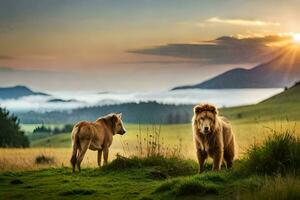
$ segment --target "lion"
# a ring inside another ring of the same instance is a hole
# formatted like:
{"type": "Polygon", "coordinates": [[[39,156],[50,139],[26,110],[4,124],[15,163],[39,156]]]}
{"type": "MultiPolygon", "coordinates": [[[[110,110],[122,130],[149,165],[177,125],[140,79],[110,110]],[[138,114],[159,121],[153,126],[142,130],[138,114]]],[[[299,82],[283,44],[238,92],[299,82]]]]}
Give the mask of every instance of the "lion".
{"type": "Polygon", "coordinates": [[[72,154],[70,162],[71,162],[74,174],[76,165],[79,171],[81,171],[80,165],[86,153],[87,149],[98,151],[98,166],[101,167],[101,161],[102,153],[103,151],[104,165],[107,164],[109,149],[112,143],[114,134],[118,134],[122,135],[126,133],[126,131],[123,125],[122,118],[122,114],[112,113],[105,116],[99,118],[94,122],[83,121],[79,122],[73,127],[72,134],[72,154]]]}
{"type": "Polygon", "coordinates": [[[229,121],[225,118],[218,115],[218,111],[216,107],[210,104],[202,104],[194,106],[194,115],[192,121],[193,132],[199,167],[198,173],[202,173],[204,170],[204,163],[209,155],[213,160],[213,166],[212,170],[216,171],[220,170],[222,162],[225,161],[227,168],[231,168],[233,164],[233,160],[235,155],[235,138],[229,121]]]}

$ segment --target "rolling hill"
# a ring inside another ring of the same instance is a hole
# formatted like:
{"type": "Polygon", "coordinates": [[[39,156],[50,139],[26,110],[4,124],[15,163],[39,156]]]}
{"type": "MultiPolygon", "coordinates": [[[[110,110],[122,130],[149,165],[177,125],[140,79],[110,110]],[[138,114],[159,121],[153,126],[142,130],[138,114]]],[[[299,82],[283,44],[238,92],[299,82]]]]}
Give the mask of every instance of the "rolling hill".
{"type": "Polygon", "coordinates": [[[213,78],[198,84],[192,85],[181,86],[173,88],[172,90],[185,89],[222,89],[245,88],[281,88],[292,85],[300,79],[300,48],[292,50],[285,50],[280,54],[268,62],[260,64],[253,68],[249,69],[238,68],[230,70],[213,78]]]}
{"type": "Polygon", "coordinates": [[[49,96],[50,95],[40,92],[35,92],[28,88],[29,87],[21,86],[16,86],[12,87],[4,87],[0,88],[0,99],[15,99],[26,96],[35,95],[49,96]]]}
{"type": "Polygon", "coordinates": [[[226,116],[230,119],[237,120],[243,122],[249,122],[272,121],[295,121],[300,120],[300,82],[295,84],[295,85],[281,93],[274,96],[254,105],[234,107],[230,108],[225,108],[221,110],[221,113],[226,116]]]}

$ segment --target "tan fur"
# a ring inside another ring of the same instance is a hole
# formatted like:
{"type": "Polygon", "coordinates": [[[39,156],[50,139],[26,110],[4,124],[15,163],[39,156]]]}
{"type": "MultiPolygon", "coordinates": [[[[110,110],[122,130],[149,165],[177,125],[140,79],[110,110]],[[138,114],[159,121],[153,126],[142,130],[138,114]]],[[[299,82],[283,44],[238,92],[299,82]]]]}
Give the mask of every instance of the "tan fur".
{"type": "Polygon", "coordinates": [[[113,139],[113,135],[118,134],[122,135],[126,132],[124,128],[122,123],[121,114],[112,113],[103,117],[99,118],[94,122],[90,122],[86,121],[79,122],[73,127],[72,134],[72,144],[73,150],[71,159],[71,163],[73,168],[74,173],[76,164],[80,172],[80,165],[83,159],[87,149],[98,151],[98,165],[101,166],[101,161],[102,153],[103,151],[104,164],[108,164],[107,163],[109,148],[111,146],[113,139]]]}
{"type": "Polygon", "coordinates": [[[203,104],[201,105],[196,105],[194,108],[194,115],[192,120],[192,124],[195,143],[199,165],[199,173],[203,172],[204,168],[204,163],[208,156],[213,157],[213,170],[217,171],[220,170],[223,159],[226,163],[227,168],[231,168],[235,154],[235,140],[233,132],[230,124],[228,120],[218,115],[218,111],[216,107],[212,105],[208,104],[203,104]]]}

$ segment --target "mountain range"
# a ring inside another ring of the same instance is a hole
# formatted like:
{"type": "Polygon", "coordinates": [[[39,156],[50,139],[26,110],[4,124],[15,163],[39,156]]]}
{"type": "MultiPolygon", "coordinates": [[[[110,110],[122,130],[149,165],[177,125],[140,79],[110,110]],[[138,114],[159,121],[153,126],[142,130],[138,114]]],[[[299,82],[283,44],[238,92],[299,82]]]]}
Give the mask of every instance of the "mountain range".
{"type": "Polygon", "coordinates": [[[227,71],[208,80],[198,84],[190,85],[179,86],[172,89],[172,90],[185,89],[223,89],[246,88],[281,88],[292,85],[300,79],[300,47],[293,49],[290,47],[284,50],[274,58],[267,62],[258,65],[250,69],[238,68],[227,71]]]}
{"type": "Polygon", "coordinates": [[[4,87],[0,88],[0,99],[15,99],[26,96],[34,95],[49,96],[48,94],[40,92],[35,92],[30,89],[29,88],[25,86],[22,86],[18,85],[20,86],[8,87],[4,87]]]}

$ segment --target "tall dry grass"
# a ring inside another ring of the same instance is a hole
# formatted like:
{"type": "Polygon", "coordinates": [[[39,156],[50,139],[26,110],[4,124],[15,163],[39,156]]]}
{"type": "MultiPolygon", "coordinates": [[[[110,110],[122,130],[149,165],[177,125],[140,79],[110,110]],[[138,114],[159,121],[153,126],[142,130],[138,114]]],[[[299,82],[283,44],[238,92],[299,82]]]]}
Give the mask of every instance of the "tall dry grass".
{"type": "Polygon", "coordinates": [[[147,157],[155,157],[159,156],[166,157],[183,157],[182,148],[182,139],[178,137],[177,142],[174,143],[172,140],[172,144],[169,144],[166,140],[165,142],[165,138],[161,136],[161,125],[152,125],[148,127],[146,127],[145,132],[139,125],[138,132],[136,135],[136,139],[135,144],[130,146],[128,142],[124,139],[120,140],[122,147],[123,151],[123,155],[127,157],[134,157],[132,156],[144,158],[147,157]]]}
{"type": "MultiPolygon", "coordinates": [[[[71,149],[69,148],[0,148],[0,172],[13,171],[18,171],[33,170],[52,167],[69,167],[70,163],[71,149]],[[37,162],[36,159],[42,156],[53,159],[52,161],[47,163],[48,162],[37,162]]],[[[84,159],[82,165],[84,167],[97,167],[97,151],[87,151],[84,159]]],[[[109,159],[114,159],[114,155],[122,150],[111,150],[110,154],[109,159]]]]}
{"type": "MultiPolygon", "coordinates": [[[[155,155],[171,156],[178,155],[184,155],[185,158],[196,159],[196,157],[190,124],[182,125],[153,126],[149,125],[135,126],[131,126],[127,134],[121,137],[115,135],[113,143],[110,149],[109,158],[110,160],[114,159],[116,154],[119,153],[127,157],[133,156],[144,157],[155,155]]],[[[25,149],[13,148],[0,148],[0,171],[32,170],[42,168],[53,167],[70,166],[69,161],[71,154],[71,147],[67,148],[55,148],[29,148],[25,149]],[[52,164],[39,164],[35,163],[35,159],[42,155],[55,158],[52,164]]],[[[271,129],[281,132],[283,130],[293,130],[293,134],[300,137],[300,128],[299,123],[291,122],[267,122],[269,123],[255,124],[237,124],[233,123],[233,126],[236,137],[238,148],[238,158],[244,157],[250,145],[254,143],[259,144],[272,133],[271,129]]],[[[82,163],[83,167],[97,167],[97,152],[88,150],[86,155],[82,163]]]]}

